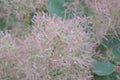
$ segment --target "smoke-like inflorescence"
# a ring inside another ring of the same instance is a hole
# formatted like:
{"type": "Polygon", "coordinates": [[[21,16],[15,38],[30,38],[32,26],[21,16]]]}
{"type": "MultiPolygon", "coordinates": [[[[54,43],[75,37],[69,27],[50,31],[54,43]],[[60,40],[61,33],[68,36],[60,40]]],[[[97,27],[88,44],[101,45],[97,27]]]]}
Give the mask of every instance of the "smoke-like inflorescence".
{"type": "Polygon", "coordinates": [[[20,38],[12,36],[10,33],[2,33],[1,31],[0,44],[0,57],[1,61],[0,68],[0,79],[3,80],[9,79],[16,80],[40,80],[38,79],[44,80],[48,80],[52,79],[59,80],[66,80],[70,79],[75,80],[90,80],[91,76],[89,68],[90,67],[93,60],[91,57],[93,53],[93,49],[94,45],[92,42],[91,34],[85,32],[86,28],[87,27],[82,27],[81,25],[86,22],[90,22],[84,17],[76,17],[72,19],[68,20],[61,20],[60,18],[54,17],[51,18],[48,14],[41,14],[37,13],[35,17],[33,19],[33,24],[32,28],[31,33],[24,38],[20,38]],[[80,22],[83,20],[83,23],[80,22]]]}

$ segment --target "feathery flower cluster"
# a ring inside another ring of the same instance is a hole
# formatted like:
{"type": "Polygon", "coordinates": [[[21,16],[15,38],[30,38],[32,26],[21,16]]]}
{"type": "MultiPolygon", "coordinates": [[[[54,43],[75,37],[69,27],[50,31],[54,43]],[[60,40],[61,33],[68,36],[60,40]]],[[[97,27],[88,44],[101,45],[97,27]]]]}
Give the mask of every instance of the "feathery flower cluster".
{"type": "Polygon", "coordinates": [[[38,79],[45,80],[51,80],[49,79],[58,80],[69,80],[67,79],[74,80],[90,80],[91,78],[90,70],[91,62],[93,61],[92,57],[94,44],[92,43],[92,39],[90,33],[85,33],[86,27],[87,26],[83,27],[81,25],[86,22],[88,23],[90,21],[84,21],[88,19],[82,20],[84,19],[80,17],[72,18],[74,19],[64,21],[56,17],[51,18],[51,17],[46,14],[41,14],[37,13],[33,20],[32,33],[28,35],[24,39],[20,38],[13,37],[10,33],[5,33],[1,32],[0,39],[0,79],[3,80],[9,79],[14,80],[40,80],[38,79]],[[82,24],[81,21],[83,21],[83,22],[82,24]]]}

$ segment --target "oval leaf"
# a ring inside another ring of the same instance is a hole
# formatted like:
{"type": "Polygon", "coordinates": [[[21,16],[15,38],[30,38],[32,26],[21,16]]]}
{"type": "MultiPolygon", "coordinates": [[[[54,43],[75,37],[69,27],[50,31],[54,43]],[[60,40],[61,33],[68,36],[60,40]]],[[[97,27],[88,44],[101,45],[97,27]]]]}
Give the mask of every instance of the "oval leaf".
{"type": "Polygon", "coordinates": [[[102,61],[96,61],[93,65],[92,69],[93,73],[94,73],[99,76],[103,76],[110,75],[112,72],[113,74],[114,69],[114,65],[113,64],[102,61]]]}
{"type": "Polygon", "coordinates": [[[71,2],[73,0],[48,0],[47,7],[47,9],[51,16],[53,16],[55,14],[60,17],[63,18],[65,17],[65,14],[67,19],[69,16],[70,18],[70,14],[72,13],[68,13],[67,15],[65,12],[66,6],[62,6],[64,5],[64,2],[71,2]]]}

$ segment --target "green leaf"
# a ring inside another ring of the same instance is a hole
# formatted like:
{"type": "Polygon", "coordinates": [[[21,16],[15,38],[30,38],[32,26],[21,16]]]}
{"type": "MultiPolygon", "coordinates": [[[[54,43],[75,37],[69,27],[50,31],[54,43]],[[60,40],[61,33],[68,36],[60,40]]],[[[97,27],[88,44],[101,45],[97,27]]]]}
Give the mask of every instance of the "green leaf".
{"type": "Polygon", "coordinates": [[[5,27],[6,26],[6,22],[4,18],[0,18],[0,28],[2,31],[5,27]]]}
{"type": "Polygon", "coordinates": [[[119,46],[113,47],[112,50],[112,55],[114,56],[115,60],[120,61],[120,44],[119,46]]]}
{"type": "Polygon", "coordinates": [[[103,61],[97,61],[93,63],[92,72],[96,74],[97,75],[102,76],[111,75],[109,74],[113,73],[114,69],[114,65],[110,63],[103,61]]]}
{"type": "Polygon", "coordinates": [[[91,80],[119,80],[117,79],[117,75],[118,74],[114,73],[112,74],[111,74],[107,76],[102,76],[94,75],[93,79],[91,80]]]}
{"type": "Polygon", "coordinates": [[[65,18],[65,14],[67,19],[68,18],[69,18],[71,14],[72,13],[68,13],[66,14],[65,12],[66,6],[62,6],[64,5],[64,2],[71,2],[73,0],[48,0],[47,7],[47,9],[51,16],[55,15],[55,14],[60,17],[63,18],[65,18]]]}
{"type": "Polygon", "coordinates": [[[111,60],[116,64],[120,64],[120,35],[117,36],[113,35],[109,35],[105,37],[108,39],[104,39],[100,46],[99,47],[99,51],[100,49],[102,53],[103,52],[108,53],[106,57],[110,58],[110,60],[111,60]],[[109,55],[108,56],[108,54],[109,54],[109,55]]]}
{"type": "Polygon", "coordinates": [[[119,34],[117,38],[115,35],[109,35],[105,36],[107,38],[105,39],[104,39],[102,43],[99,47],[99,48],[101,51],[105,51],[114,47],[117,45],[120,45],[120,36],[119,34]]]}

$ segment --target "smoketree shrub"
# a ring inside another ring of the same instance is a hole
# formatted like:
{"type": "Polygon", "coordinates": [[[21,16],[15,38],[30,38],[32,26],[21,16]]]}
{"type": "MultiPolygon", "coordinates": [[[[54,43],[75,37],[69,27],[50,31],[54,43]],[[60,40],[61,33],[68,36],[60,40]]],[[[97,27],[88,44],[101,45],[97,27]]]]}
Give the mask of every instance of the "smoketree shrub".
{"type": "Polygon", "coordinates": [[[97,80],[120,80],[119,76],[120,72],[119,70],[120,58],[119,59],[120,53],[119,41],[120,35],[120,24],[119,26],[120,18],[120,9],[119,0],[113,0],[115,1],[109,0],[69,0],[0,0],[0,29],[5,31],[0,31],[0,80],[39,80],[39,79],[44,80],[92,80],[90,79],[97,80]],[[6,29],[11,31],[7,32],[6,29]]]}

